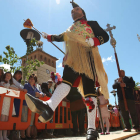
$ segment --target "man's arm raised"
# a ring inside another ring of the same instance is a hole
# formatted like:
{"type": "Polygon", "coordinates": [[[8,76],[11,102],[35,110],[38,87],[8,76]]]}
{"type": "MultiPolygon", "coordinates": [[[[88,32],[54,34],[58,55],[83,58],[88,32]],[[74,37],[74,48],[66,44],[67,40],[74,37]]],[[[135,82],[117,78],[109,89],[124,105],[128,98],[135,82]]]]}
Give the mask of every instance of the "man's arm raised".
{"type": "Polygon", "coordinates": [[[50,42],[55,41],[59,42],[63,42],[64,40],[64,33],[63,33],[59,35],[49,35],[46,33],[42,32],[42,37],[46,39],[50,42]]]}

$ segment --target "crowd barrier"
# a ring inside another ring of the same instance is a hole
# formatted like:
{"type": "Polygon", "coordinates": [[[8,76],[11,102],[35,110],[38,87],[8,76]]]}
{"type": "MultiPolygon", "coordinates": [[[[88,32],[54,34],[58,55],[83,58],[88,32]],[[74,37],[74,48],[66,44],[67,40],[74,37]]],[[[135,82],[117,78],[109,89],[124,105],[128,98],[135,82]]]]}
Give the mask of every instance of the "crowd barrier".
{"type": "MultiPolygon", "coordinates": [[[[3,98],[6,97],[10,97],[11,99],[10,107],[9,118],[7,122],[4,122],[0,121],[0,130],[26,130],[30,124],[31,118],[31,112],[28,108],[28,117],[27,122],[21,122],[22,108],[23,104],[23,100],[25,100],[25,93],[21,91],[20,90],[19,94],[14,96],[15,92],[12,92],[12,90],[1,87],[0,88],[0,114],[1,114],[3,102],[3,98]],[[17,117],[13,117],[12,114],[14,99],[15,98],[20,99],[19,116],[17,117]],[[1,92],[3,88],[5,92],[1,93],[1,92]]],[[[35,114],[35,125],[38,130],[51,129],[66,129],[73,128],[72,119],[70,109],[70,103],[68,102],[62,101],[59,105],[54,113],[54,115],[52,121],[45,123],[41,123],[38,119],[39,114],[35,114]]],[[[110,127],[120,127],[119,116],[113,116],[111,113],[110,118],[110,127]]],[[[97,129],[100,125],[100,122],[98,117],[96,115],[96,122],[95,120],[96,127],[97,129]]],[[[85,115],[85,128],[87,128],[87,115],[85,115]]],[[[48,97],[45,97],[40,99],[45,101],[49,99],[48,97]]]]}
{"type": "MultiPolygon", "coordinates": [[[[17,94],[15,93],[12,93],[13,90],[8,89],[1,87],[0,88],[0,114],[1,114],[3,102],[3,98],[6,97],[10,97],[11,99],[10,108],[8,121],[6,122],[4,122],[0,121],[0,130],[23,130],[27,129],[30,124],[31,118],[31,112],[32,111],[28,110],[28,118],[27,122],[21,122],[21,116],[22,112],[23,100],[25,100],[25,94],[27,94],[21,91],[20,92],[18,95],[18,97],[14,96],[14,94],[17,94]],[[20,99],[20,100],[19,116],[17,117],[13,117],[12,114],[14,100],[15,98],[20,99]],[[5,89],[6,91],[6,93],[2,94],[1,91],[5,89]]],[[[15,92],[17,92],[16,90],[15,92]]]]}
{"type": "MultiPolygon", "coordinates": [[[[73,128],[72,119],[70,111],[70,103],[68,102],[62,101],[59,105],[54,113],[54,115],[52,121],[45,123],[43,123],[39,122],[38,118],[39,116],[37,113],[35,116],[35,125],[37,128],[38,129],[64,129],[73,128]]],[[[44,101],[48,100],[48,97],[44,97],[46,98],[41,98],[41,100],[46,100],[44,101]]]]}

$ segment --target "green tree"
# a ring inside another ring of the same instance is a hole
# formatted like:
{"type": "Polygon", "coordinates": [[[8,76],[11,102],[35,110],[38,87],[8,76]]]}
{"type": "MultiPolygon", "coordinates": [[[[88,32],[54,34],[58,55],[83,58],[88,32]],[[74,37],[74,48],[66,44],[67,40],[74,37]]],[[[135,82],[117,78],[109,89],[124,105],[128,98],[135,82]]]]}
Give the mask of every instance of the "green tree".
{"type": "Polygon", "coordinates": [[[37,40],[36,41],[34,37],[31,41],[30,39],[29,42],[27,44],[27,50],[26,55],[28,55],[32,52],[34,51],[33,47],[36,46],[37,40]]]}
{"type": "MultiPolygon", "coordinates": [[[[27,81],[29,77],[32,73],[33,75],[33,72],[37,70],[37,68],[44,64],[44,62],[42,61],[36,60],[38,59],[33,60],[27,59],[25,66],[22,66],[20,64],[21,58],[17,56],[17,55],[12,47],[11,48],[9,44],[7,47],[6,45],[6,48],[7,52],[4,51],[3,54],[5,55],[4,58],[1,54],[0,57],[0,63],[2,64],[6,64],[10,65],[10,70],[6,69],[7,68],[2,67],[4,71],[4,72],[11,71],[9,72],[13,73],[17,70],[21,70],[21,68],[23,73],[23,77],[22,84],[24,84],[26,79],[27,81]],[[18,66],[19,64],[20,66],[18,66]]],[[[28,45],[27,52],[25,57],[28,58],[28,56],[32,51],[33,53],[33,46],[36,46],[37,41],[34,39],[32,39],[29,43],[28,45]]]]}
{"type": "Polygon", "coordinates": [[[9,46],[11,45],[9,45],[5,47],[7,51],[8,52],[4,51],[3,54],[5,55],[4,58],[1,54],[0,57],[0,63],[2,64],[6,64],[10,65],[10,70],[7,69],[3,67],[4,72],[11,71],[9,72],[13,73],[17,70],[20,70],[21,68],[21,66],[16,66],[19,65],[20,65],[20,56],[19,58],[12,47],[9,46]]]}
{"type": "Polygon", "coordinates": [[[30,41],[26,43],[27,45],[26,60],[27,60],[25,66],[22,66],[21,68],[23,73],[23,77],[22,84],[24,84],[26,79],[27,80],[28,80],[30,75],[34,73],[33,72],[37,70],[37,68],[44,64],[44,62],[42,61],[40,61],[36,59],[34,60],[28,59],[28,55],[34,51],[33,47],[36,46],[37,46],[37,42],[39,41],[35,40],[35,38],[31,39],[33,40],[28,40],[30,41]]]}
{"type": "Polygon", "coordinates": [[[25,80],[28,80],[30,75],[34,73],[33,72],[37,70],[37,68],[44,64],[44,62],[42,61],[40,61],[36,59],[34,60],[28,59],[26,62],[25,66],[22,66],[21,68],[23,73],[23,77],[22,84],[25,84],[25,80]]]}
{"type": "Polygon", "coordinates": [[[139,90],[138,85],[140,85],[140,83],[138,82],[136,83],[135,84],[134,90],[139,90]]]}

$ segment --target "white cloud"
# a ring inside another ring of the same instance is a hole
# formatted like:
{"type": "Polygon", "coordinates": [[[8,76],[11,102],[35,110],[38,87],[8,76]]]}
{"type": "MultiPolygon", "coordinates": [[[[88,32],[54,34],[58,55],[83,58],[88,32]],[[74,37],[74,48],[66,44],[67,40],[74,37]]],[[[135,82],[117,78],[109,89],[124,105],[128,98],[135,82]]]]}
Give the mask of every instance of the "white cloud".
{"type": "Polygon", "coordinates": [[[59,62],[61,58],[60,58],[55,62],[58,63],[59,62]]]}
{"type": "Polygon", "coordinates": [[[56,0],[56,3],[59,4],[60,4],[60,0],[56,0]]]}
{"type": "Polygon", "coordinates": [[[107,58],[102,58],[102,61],[103,63],[108,61],[113,62],[116,60],[111,57],[113,56],[111,56],[107,58]]]}
{"type": "Polygon", "coordinates": [[[113,94],[111,93],[109,93],[109,96],[113,96],[113,94]]]}
{"type": "Polygon", "coordinates": [[[62,63],[59,63],[57,66],[57,68],[61,68],[62,67],[62,63]]]}
{"type": "Polygon", "coordinates": [[[0,64],[0,67],[4,67],[6,69],[10,70],[10,65],[6,64],[2,64],[1,66],[0,64]]]}

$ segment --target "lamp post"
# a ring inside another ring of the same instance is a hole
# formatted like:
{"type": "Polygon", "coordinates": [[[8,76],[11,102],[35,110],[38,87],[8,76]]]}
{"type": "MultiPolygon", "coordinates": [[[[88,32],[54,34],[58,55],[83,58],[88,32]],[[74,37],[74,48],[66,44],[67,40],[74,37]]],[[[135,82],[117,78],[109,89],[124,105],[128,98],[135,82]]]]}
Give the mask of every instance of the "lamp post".
{"type": "Polygon", "coordinates": [[[35,38],[37,41],[41,39],[39,38],[41,38],[39,33],[36,31],[32,29],[24,29],[22,30],[21,30],[20,35],[23,39],[25,43],[26,41],[27,48],[27,50],[30,44],[31,39],[35,38]]]}
{"type": "MultiPolygon", "coordinates": [[[[39,33],[36,31],[32,29],[23,29],[22,31],[21,29],[20,36],[22,37],[24,41],[25,43],[26,41],[27,49],[27,53],[28,51],[31,39],[35,38],[37,41],[41,39],[39,38],[41,38],[39,33]]],[[[27,76],[23,75],[23,79],[25,82],[26,77],[27,76]]],[[[26,53],[26,62],[28,60],[28,56],[26,53]]],[[[25,66],[26,68],[26,63],[25,66]]]]}
{"type": "Polygon", "coordinates": [[[109,93],[113,93],[113,94],[115,98],[115,105],[117,105],[116,98],[116,93],[118,92],[114,90],[109,93]]]}

